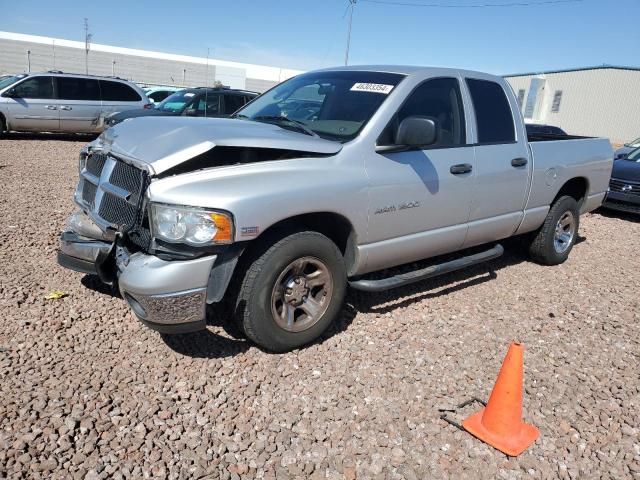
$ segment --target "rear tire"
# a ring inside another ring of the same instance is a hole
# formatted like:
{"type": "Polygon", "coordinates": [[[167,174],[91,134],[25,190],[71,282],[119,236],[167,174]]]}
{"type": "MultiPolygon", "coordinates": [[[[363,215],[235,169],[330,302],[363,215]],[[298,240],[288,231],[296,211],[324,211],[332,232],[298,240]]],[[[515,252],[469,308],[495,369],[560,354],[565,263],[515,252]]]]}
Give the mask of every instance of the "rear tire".
{"type": "Polygon", "coordinates": [[[579,224],[579,209],[577,201],[571,196],[562,196],[552,205],[542,226],[534,235],[529,246],[529,253],[533,260],[544,265],[557,265],[566,261],[577,239],[579,224]]]}
{"type": "Polygon", "coordinates": [[[285,236],[255,256],[250,262],[240,286],[235,308],[236,317],[248,338],[265,349],[275,352],[286,352],[312,342],[322,335],[338,315],[342,306],[346,290],[346,270],[343,257],[336,245],[328,237],[316,232],[304,231],[285,236]]]}
{"type": "Polygon", "coordinates": [[[6,132],[6,122],[3,116],[1,114],[0,117],[0,138],[4,137],[6,132]]]}

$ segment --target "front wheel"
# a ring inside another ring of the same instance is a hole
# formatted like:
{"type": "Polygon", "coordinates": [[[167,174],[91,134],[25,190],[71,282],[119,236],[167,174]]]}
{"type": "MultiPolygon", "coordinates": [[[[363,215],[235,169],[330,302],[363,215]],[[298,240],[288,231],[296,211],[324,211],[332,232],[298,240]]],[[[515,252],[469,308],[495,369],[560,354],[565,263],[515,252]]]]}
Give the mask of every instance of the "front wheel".
{"type": "Polygon", "coordinates": [[[277,241],[251,262],[240,287],[236,304],[236,315],[249,339],[268,350],[276,352],[285,352],[309,343],[318,338],[329,326],[340,313],[346,290],[346,271],[342,254],[334,243],[325,236],[316,232],[306,231],[289,235],[277,241]]]}
{"type": "Polygon", "coordinates": [[[563,263],[568,257],[577,239],[579,224],[579,209],[578,204],[574,198],[567,196],[562,196],[554,203],[550,209],[543,225],[535,234],[529,246],[530,255],[537,262],[546,265],[555,265],[563,263]]]}

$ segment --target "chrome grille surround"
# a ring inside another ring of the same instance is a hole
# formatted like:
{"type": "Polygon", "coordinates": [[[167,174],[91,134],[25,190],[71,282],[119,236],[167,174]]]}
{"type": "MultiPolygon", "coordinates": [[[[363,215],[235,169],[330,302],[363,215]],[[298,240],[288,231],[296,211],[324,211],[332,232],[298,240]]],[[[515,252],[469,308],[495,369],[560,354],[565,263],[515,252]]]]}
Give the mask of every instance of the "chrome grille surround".
{"type": "Polygon", "coordinates": [[[640,196],[640,183],[632,181],[613,178],[610,181],[609,187],[610,191],[615,192],[622,193],[630,195],[640,196]]]}
{"type": "Polygon", "coordinates": [[[88,155],[85,164],[80,173],[80,179],[75,196],[75,201],[103,230],[112,229],[126,231],[135,225],[138,220],[141,204],[142,196],[146,187],[146,172],[101,151],[93,151],[88,155]]]}

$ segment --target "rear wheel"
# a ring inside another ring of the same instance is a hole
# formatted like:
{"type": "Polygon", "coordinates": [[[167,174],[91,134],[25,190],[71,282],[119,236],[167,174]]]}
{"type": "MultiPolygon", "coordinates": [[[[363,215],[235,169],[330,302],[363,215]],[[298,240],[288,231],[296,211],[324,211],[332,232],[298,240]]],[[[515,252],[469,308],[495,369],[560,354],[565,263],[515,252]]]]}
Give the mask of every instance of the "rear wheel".
{"type": "Polygon", "coordinates": [[[282,352],[291,350],[311,342],[319,337],[329,326],[339,314],[346,292],[346,271],[342,254],[334,243],[325,236],[316,232],[306,231],[288,235],[272,245],[251,262],[242,281],[236,303],[236,315],[247,337],[259,345],[271,351],[282,352]]]}
{"type": "Polygon", "coordinates": [[[6,132],[6,122],[3,116],[1,114],[0,117],[0,137],[3,137],[6,132]]]}
{"type": "Polygon", "coordinates": [[[529,246],[530,255],[537,262],[546,265],[556,265],[564,262],[568,257],[577,238],[579,225],[579,211],[578,204],[574,198],[567,196],[562,196],[554,203],[548,213],[543,225],[535,234],[529,246]]]}

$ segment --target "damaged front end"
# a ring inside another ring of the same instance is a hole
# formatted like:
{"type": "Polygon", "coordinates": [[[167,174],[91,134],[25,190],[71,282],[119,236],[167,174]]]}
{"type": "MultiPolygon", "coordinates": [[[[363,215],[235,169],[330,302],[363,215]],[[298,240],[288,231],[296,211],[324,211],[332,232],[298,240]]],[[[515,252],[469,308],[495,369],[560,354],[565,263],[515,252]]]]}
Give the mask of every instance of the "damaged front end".
{"type": "Polygon", "coordinates": [[[98,275],[104,283],[118,286],[121,294],[141,321],[152,328],[167,333],[177,333],[204,329],[208,281],[217,257],[211,254],[184,261],[160,258],[150,254],[152,238],[146,208],[146,190],[151,180],[148,171],[100,149],[87,149],[82,152],[80,159],[80,178],[74,199],[80,209],[71,215],[60,238],[58,261],[61,266],[80,272],[98,275]]]}

